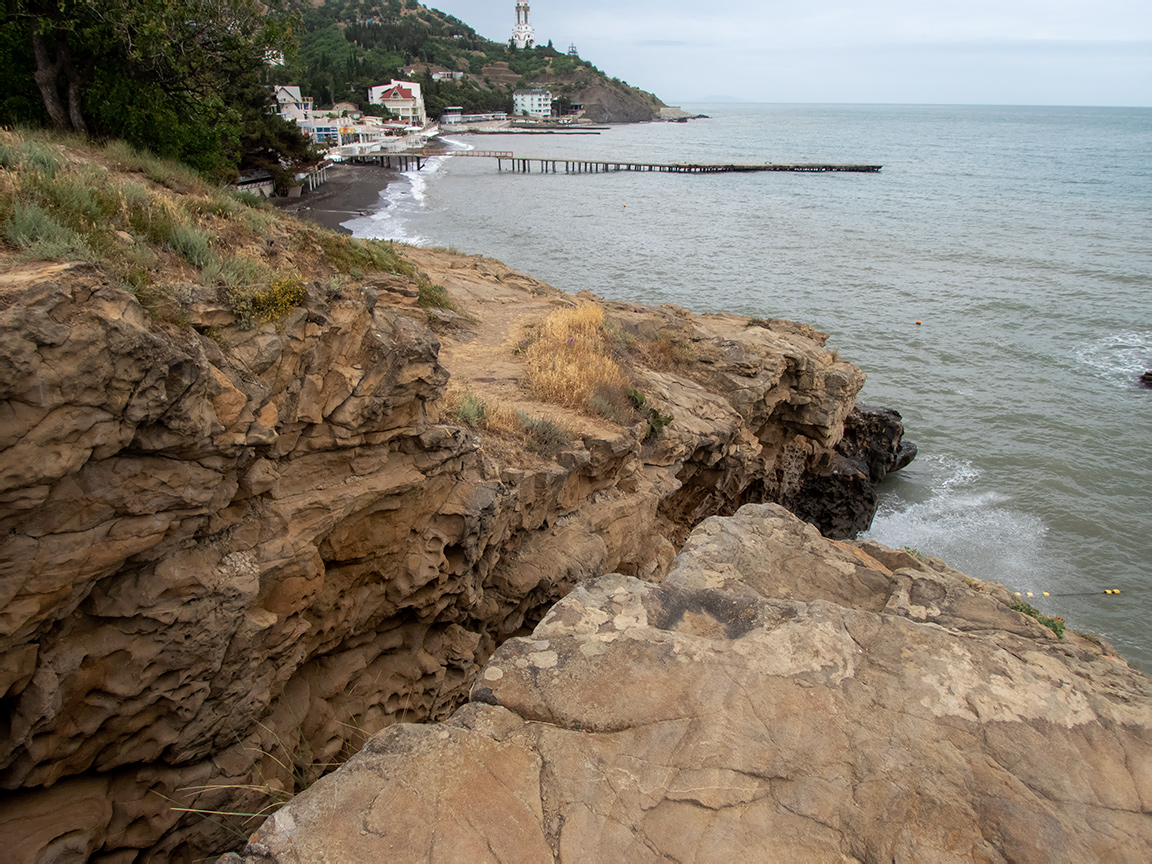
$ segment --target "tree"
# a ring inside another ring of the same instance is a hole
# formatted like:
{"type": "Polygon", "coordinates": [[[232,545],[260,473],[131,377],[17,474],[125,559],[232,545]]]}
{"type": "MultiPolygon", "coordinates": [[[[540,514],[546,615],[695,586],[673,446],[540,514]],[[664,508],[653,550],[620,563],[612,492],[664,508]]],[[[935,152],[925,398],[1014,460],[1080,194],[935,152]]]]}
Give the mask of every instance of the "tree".
{"type": "MultiPolygon", "coordinates": [[[[30,76],[5,82],[14,89],[23,86],[38,93],[47,122],[61,131],[125,137],[132,143],[183,160],[211,173],[227,173],[241,164],[243,141],[252,137],[247,125],[272,130],[265,119],[272,95],[263,84],[268,53],[290,47],[292,21],[279,12],[278,0],[5,0],[4,27],[19,34],[13,44],[25,46],[25,56],[12,59],[12,69],[30,76]]],[[[270,139],[283,140],[286,130],[276,129],[270,139]]],[[[4,116],[5,121],[29,119],[4,116]]]]}

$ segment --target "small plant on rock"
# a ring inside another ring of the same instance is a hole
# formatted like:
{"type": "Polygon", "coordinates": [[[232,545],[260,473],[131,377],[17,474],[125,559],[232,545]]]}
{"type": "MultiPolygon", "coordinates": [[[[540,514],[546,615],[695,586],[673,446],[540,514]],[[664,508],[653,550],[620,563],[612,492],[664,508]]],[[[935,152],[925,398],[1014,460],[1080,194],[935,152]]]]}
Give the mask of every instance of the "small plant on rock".
{"type": "Polygon", "coordinates": [[[1010,606],[1013,610],[1021,613],[1033,618],[1050,629],[1056,634],[1058,638],[1063,639],[1066,628],[1066,620],[1060,617],[1053,617],[1045,616],[1025,601],[1018,601],[1010,606]]]}

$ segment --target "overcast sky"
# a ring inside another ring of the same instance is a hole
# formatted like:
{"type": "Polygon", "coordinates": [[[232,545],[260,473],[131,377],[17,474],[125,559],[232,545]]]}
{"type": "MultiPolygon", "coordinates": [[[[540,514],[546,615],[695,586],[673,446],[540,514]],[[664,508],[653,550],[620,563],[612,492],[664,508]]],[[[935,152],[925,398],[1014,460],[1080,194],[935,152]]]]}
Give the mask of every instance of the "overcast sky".
{"type": "MultiPolygon", "coordinates": [[[[749,0],[531,0],[531,15],[538,42],[564,50],[575,42],[581,55],[609,74],[655,93],[671,105],[719,96],[765,102],[1111,105],[1152,106],[1152,0],[874,0],[870,2],[749,0]]],[[[458,17],[492,40],[509,39],[515,22],[515,0],[433,0],[427,4],[458,17]]]]}

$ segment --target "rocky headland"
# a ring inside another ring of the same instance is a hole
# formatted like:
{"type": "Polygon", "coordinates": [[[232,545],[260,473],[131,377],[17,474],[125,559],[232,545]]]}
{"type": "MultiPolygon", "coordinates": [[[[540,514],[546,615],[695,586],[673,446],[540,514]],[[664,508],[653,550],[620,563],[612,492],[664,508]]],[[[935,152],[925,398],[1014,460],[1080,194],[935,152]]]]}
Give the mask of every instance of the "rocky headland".
{"type": "Polygon", "coordinates": [[[806,505],[832,524],[868,521],[851,497],[870,468],[840,469],[863,446],[890,468],[899,460],[899,438],[844,447],[863,373],[824,350],[824,336],[803,325],[570,297],[489,259],[412,248],[410,275],[371,271],[354,283],[313,279],[300,302],[277,321],[249,327],[225,292],[190,280],[142,303],[92,264],[14,262],[0,276],[0,356],[4,458],[0,478],[0,686],[5,714],[0,753],[0,831],[12,861],[189,861],[238,844],[252,820],[219,814],[268,812],[356,752],[377,732],[401,721],[445,720],[461,705],[496,647],[529,631],[574,587],[611,571],[659,583],[686,537],[703,518],[754,502],[803,500],[808,486],[844,480],[845,495],[806,505]],[[526,389],[519,346],[552,312],[587,305],[602,307],[652,416],[672,419],[657,433],[639,412],[620,422],[542,401],[526,389]],[[464,395],[563,431],[564,438],[541,449],[523,435],[463,422],[455,406],[464,395]],[[424,287],[441,287],[451,302],[436,308],[419,305],[424,287]]]}
{"type": "Polygon", "coordinates": [[[174,168],[121,152],[19,141],[0,132],[15,157],[0,186],[27,226],[62,219],[54,241],[9,230],[0,265],[0,838],[11,862],[191,862],[230,848],[272,861],[761,859],[766,844],[783,856],[837,860],[1139,860],[1149,856],[1149,682],[1099,641],[1049,628],[999,586],[975,582],[933,560],[846,541],[872,518],[875,483],[912,457],[896,412],[856,405],[864,374],[825,348],[826,336],[803,324],[573,297],[485,257],[357,242],[235,200],[174,168]],[[87,199],[102,218],[67,221],[70,203],[87,199]]]}

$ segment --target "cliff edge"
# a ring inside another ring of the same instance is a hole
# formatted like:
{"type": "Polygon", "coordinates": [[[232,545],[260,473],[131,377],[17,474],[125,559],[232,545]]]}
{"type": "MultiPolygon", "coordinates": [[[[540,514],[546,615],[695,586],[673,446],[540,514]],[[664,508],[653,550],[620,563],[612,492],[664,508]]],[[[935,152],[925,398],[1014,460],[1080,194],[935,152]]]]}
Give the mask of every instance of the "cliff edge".
{"type": "MultiPolygon", "coordinates": [[[[353,241],[243,203],[142,155],[13,142],[14,167],[1,178],[11,221],[0,259],[0,596],[0,832],[9,861],[83,860],[190,861],[240,844],[255,822],[355,753],[377,732],[399,722],[447,719],[460,706],[498,645],[533,628],[575,586],[610,571],[657,583],[699,521],[753,502],[797,500],[814,477],[832,478],[864,373],[824,349],[825,336],[803,325],[571,297],[487,258],[353,241]],[[611,362],[621,377],[573,403],[567,390],[611,362]],[[593,324],[558,343],[544,337],[570,317],[593,324]],[[100,219],[70,217],[75,200],[89,200],[100,219]],[[541,382],[563,365],[570,377],[541,382]]],[[[877,449],[888,468],[898,462],[898,436],[877,449]]]]}

